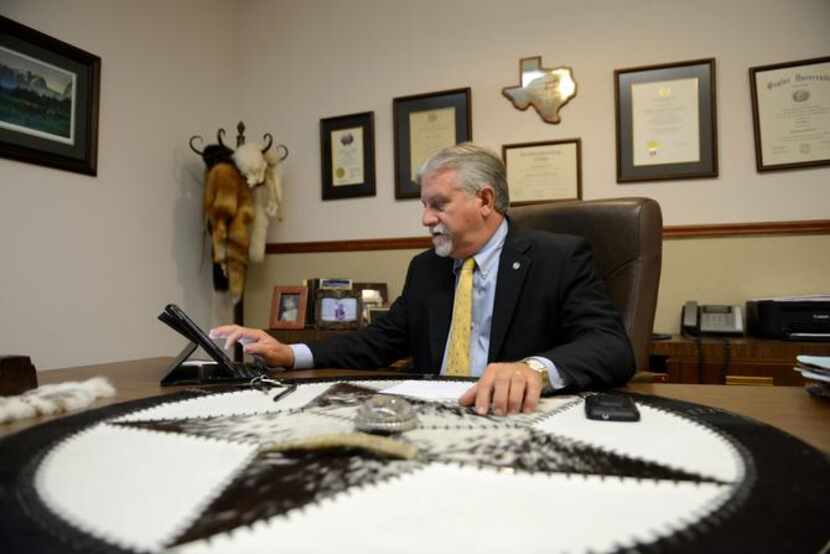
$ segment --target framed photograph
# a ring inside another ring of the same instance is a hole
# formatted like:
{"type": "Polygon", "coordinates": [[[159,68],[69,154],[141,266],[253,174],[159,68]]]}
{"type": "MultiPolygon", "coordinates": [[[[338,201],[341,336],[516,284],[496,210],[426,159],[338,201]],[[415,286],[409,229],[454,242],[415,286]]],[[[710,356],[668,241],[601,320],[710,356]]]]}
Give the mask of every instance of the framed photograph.
{"type": "Polygon", "coordinates": [[[98,128],[101,58],[4,17],[0,16],[0,156],[25,162],[97,176],[98,128]]]}
{"type": "Polygon", "coordinates": [[[581,177],[581,138],[503,145],[502,154],[506,169],[510,195],[510,206],[517,206],[565,200],[582,200],[581,177]]]}
{"type": "Polygon", "coordinates": [[[373,111],[356,114],[320,119],[321,155],[322,199],[328,200],[366,196],[374,196],[376,191],[373,111]]]}
{"type": "Polygon", "coordinates": [[[319,289],[316,298],[315,321],[318,329],[356,329],[360,327],[363,321],[362,302],[360,295],[354,291],[338,290],[329,290],[319,289]]]}
{"type": "Polygon", "coordinates": [[[756,159],[756,167],[759,172],[830,165],[830,57],[818,58],[749,68],[752,103],[756,159]]]}
{"type": "Polygon", "coordinates": [[[395,199],[419,198],[420,192],[414,180],[418,169],[428,158],[443,148],[472,140],[471,101],[471,88],[466,88],[395,98],[393,102],[395,169],[395,199]]]}
{"type": "Polygon", "coordinates": [[[389,312],[390,308],[388,307],[368,307],[368,324],[375,323],[378,319],[382,317],[389,312]]]}
{"type": "Polygon", "coordinates": [[[615,70],[615,92],[617,155],[617,183],[665,180],[718,177],[716,110],[715,61],[711,58],[668,64],[615,70]]]}
{"type": "Polygon", "coordinates": [[[305,325],[307,304],[308,288],[303,286],[276,286],[273,293],[270,326],[271,329],[303,329],[305,325]]]}

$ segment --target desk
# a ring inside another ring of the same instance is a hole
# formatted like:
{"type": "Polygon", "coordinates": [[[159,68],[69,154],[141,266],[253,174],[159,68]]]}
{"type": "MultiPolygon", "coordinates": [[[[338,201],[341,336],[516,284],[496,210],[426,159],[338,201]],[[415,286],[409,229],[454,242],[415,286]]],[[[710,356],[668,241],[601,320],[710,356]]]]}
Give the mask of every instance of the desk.
{"type": "Polygon", "coordinates": [[[710,384],[725,384],[747,378],[757,384],[801,386],[804,382],[800,374],[792,370],[798,354],[830,356],[830,342],[797,342],[746,337],[723,338],[705,337],[698,339],[675,335],[668,340],[652,341],[650,345],[650,370],[655,371],[667,371],[669,383],[710,384]]]}
{"type": "MultiPolygon", "coordinates": [[[[726,410],[755,419],[781,429],[830,454],[830,401],[813,398],[802,387],[773,387],[751,386],[732,387],[703,385],[650,383],[631,383],[624,390],[702,404],[726,410]]],[[[118,390],[115,397],[98,401],[91,407],[96,408],[121,402],[170,393],[188,387],[162,387],[158,384],[172,358],[152,358],[141,360],[39,372],[38,378],[41,384],[87,379],[99,375],[107,376],[118,390]]],[[[306,379],[323,377],[396,375],[392,372],[345,370],[305,370],[282,373],[285,378],[306,379]]],[[[18,431],[61,417],[55,416],[0,425],[0,438],[18,431]]]]}
{"type": "MultiPolygon", "coordinates": [[[[514,547],[530,553],[550,551],[550,518],[557,523],[557,546],[576,551],[607,550],[645,540],[637,550],[690,552],[783,550],[819,551],[827,541],[826,512],[828,458],[787,435],[704,405],[724,408],[778,426],[826,451],[830,450],[830,405],[795,387],[734,387],[633,383],[624,390],[650,395],[639,399],[643,425],[594,422],[584,418],[581,397],[563,396],[543,400],[541,418],[528,414],[502,418],[476,416],[452,404],[426,403],[419,407],[420,426],[405,438],[422,452],[416,460],[383,460],[344,451],[333,455],[302,452],[286,455],[263,441],[353,431],[356,408],[386,385],[305,383],[275,411],[270,394],[246,389],[206,395],[194,390],[180,393],[181,402],[141,399],[141,405],[110,407],[105,413],[89,411],[4,439],[0,470],[10,494],[0,494],[0,535],[8,552],[112,550],[91,535],[111,537],[140,550],[161,551],[181,544],[192,552],[268,551],[278,544],[286,550],[334,550],[374,552],[469,549],[495,552],[514,547]],[[512,505],[492,523],[492,505],[512,505]],[[761,517],[776,521],[776,526],[756,526],[761,517]],[[419,522],[437,522],[427,535],[419,522]],[[696,406],[673,402],[665,397],[695,402],[696,406]],[[129,410],[126,420],[113,420],[129,410]]],[[[159,358],[41,373],[41,383],[108,375],[118,389],[118,396],[97,403],[94,407],[181,391],[188,387],[162,388],[157,384],[171,359],[159,358]]],[[[284,373],[285,378],[310,379],[406,374],[391,372],[314,370],[284,373]]],[[[5,435],[34,425],[29,421],[0,428],[5,435]]]]}

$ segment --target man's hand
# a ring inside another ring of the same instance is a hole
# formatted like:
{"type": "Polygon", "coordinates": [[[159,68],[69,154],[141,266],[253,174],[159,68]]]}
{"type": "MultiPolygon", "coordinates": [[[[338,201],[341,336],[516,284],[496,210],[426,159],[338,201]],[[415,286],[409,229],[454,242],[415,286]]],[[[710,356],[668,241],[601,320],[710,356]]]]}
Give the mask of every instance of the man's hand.
{"type": "Polygon", "coordinates": [[[210,330],[209,337],[215,339],[225,338],[225,349],[228,349],[237,342],[243,343],[243,352],[260,357],[270,366],[276,366],[291,368],[294,364],[294,357],[293,350],[288,346],[278,341],[263,330],[243,327],[236,325],[225,325],[210,330]]]}
{"type": "Polygon", "coordinates": [[[460,404],[466,406],[475,405],[476,412],[480,415],[486,415],[492,406],[494,415],[503,415],[523,412],[528,413],[536,410],[543,386],[542,379],[539,373],[520,361],[514,363],[494,363],[488,365],[477,383],[465,392],[459,399],[460,404]]]}

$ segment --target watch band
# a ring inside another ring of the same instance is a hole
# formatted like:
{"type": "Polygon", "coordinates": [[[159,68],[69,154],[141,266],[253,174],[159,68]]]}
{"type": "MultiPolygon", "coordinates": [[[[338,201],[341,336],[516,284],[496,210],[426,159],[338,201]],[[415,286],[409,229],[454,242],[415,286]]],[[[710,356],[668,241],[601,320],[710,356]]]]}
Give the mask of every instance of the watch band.
{"type": "Polygon", "coordinates": [[[528,357],[520,361],[539,374],[542,380],[542,392],[543,394],[551,392],[553,390],[548,369],[547,366],[540,361],[532,357],[528,357]]]}

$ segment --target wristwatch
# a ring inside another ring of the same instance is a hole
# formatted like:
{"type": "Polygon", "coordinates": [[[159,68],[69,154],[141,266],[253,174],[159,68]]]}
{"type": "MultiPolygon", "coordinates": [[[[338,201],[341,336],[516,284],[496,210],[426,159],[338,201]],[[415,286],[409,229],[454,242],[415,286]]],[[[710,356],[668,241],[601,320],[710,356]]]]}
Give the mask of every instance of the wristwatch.
{"type": "Polygon", "coordinates": [[[551,385],[549,373],[548,369],[544,363],[533,357],[529,357],[520,361],[526,365],[531,369],[539,373],[542,381],[542,394],[548,393],[553,390],[551,385]]]}

